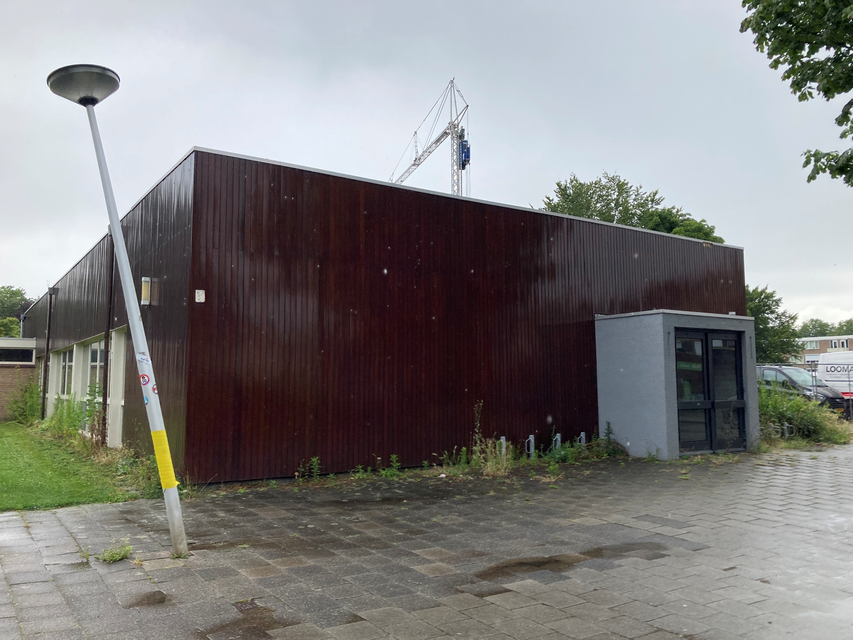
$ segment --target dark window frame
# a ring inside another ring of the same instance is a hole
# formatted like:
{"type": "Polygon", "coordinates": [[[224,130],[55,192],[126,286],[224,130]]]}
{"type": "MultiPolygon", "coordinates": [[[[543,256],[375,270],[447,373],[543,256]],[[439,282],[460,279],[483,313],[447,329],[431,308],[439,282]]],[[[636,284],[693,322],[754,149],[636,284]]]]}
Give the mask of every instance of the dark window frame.
{"type": "Polygon", "coordinates": [[[0,365],[35,365],[35,348],[17,347],[0,347],[0,365]],[[3,356],[4,352],[20,352],[14,355],[20,355],[24,352],[29,352],[30,356],[30,360],[15,359],[15,358],[7,360],[3,356]]]}

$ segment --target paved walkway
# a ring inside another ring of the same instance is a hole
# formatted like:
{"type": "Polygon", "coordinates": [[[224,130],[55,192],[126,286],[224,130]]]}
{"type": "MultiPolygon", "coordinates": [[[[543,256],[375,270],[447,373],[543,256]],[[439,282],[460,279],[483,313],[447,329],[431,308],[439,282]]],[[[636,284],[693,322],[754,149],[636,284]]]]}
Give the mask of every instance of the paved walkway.
{"type": "Polygon", "coordinates": [[[172,560],[162,502],[152,501],[0,514],[0,639],[225,639],[276,638],[357,640],[498,639],[559,639],[728,640],[733,638],[819,640],[853,638],[853,446],[826,451],[745,457],[741,463],[718,466],[608,461],[567,469],[565,478],[553,482],[531,479],[515,482],[427,479],[377,480],[321,489],[282,484],[267,489],[214,495],[184,504],[191,558],[172,560]],[[108,565],[81,557],[81,549],[97,552],[126,537],[137,559],[108,565]]]}

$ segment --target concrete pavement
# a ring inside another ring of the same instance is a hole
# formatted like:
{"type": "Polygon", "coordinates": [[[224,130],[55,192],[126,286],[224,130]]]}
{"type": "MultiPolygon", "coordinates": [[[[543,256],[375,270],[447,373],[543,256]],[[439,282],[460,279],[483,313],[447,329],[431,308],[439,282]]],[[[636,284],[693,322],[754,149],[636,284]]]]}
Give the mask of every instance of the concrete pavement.
{"type": "Polygon", "coordinates": [[[183,505],[192,556],[173,560],[161,500],[0,514],[0,639],[234,639],[275,638],[356,640],[501,639],[642,639],[647,640],[820,639],[853,637],[853,447],[841,447],[822,451],[743,456],[740,463],[687,465],[618,460],[562,467],[563,479],[526,478],[515,481],[426,478],[378,479],[321,488],[282,483],[262,489],[211,494],[183,505]],[[92,556],[123,538],[134,548],[133,559],[105,565],[92,556]]]}

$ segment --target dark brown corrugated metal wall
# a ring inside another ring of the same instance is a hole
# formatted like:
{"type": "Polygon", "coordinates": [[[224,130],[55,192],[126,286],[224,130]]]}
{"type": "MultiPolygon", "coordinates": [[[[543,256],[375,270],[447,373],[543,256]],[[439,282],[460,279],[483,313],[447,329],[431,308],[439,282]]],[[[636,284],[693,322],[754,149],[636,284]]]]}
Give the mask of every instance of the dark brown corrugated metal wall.
{"type": "Polygon", "coordinates": [[[555,428],[566,438],[598,429],[593,316],[662,308],[719,313],[745,313],[742,250],[596,223],[464,200],[212,153],[196,151],[191,287],[206,290],[205,303],[191,302],[186,466],[197,481],[216,481],[293,475],[301,461],[318,456],[325,472],[344,471],[396,454],[409,466],[470,442],[475,402],[483,400],[483,432],[519,441],[531,433],[544,438],[555,428]]]}
{"type": "MultiPolygon", "coordinates": [[[[172,451],[178,468],[183,466],[186,405],[188,309],[194,158],[191,154],[143,198],[135,208],[121,220],[138,294],[142,276],[158,279],[160,300],[156,306],[142,307],[142,314],[158,384],[158,389],[172,451]]],[[[106,323],[108,284],[113,269],[110,260],[110,237],[104,237],[64,276],[56,283],[58,290],[54,303],[51,336],[51,351],[61,350],[75,343],[103,334],[106,323]]],[[[125,383],[123,433],[124,441],[145,453],[153,452],[130,338],[128,334],[125,383]]],[[[37,338],[38,355],[43,354],[48,302],[46,294],[30,310],[24,325],[26,335],[37,338]]],[[[113,329],[127,325],[127,318],[122,290],[116,271],[113,294],[113,329]]]]}
{"type": "MultiPolygon", "coordinates": [[[[54,302],[51,332],[51,351],[63,350],[75,343],[91,338],[103,333],[106,321],[110,254],[111,242],[110,237],[104,237],[86,254],[55,284],[57,291],[54,302]]],[[[44,354],[48,311],[48,297],[44,294],[28,312],[24,324],[25,337],[37,337],[37,356],[44,354]]]]}
{"type": "MultiPolygon", "coordinates": [[[[156,303],[141,309],[143,322],[154,368],[163,415],[176,468],[182,469],[185,450],[187,387],[187,350],[190,260],[192,225],[194,158],[192,153],[143,198],[121,222],[138,295],[142,277],[149,277],[156,282],[159,298],[156,303]]],[[[138,450],[150,454],[153,449],[131,341],[128,334],[125,385],[125,400],[123,430],[124,441],[138,450]]],[[[116,271],[114,308],[118,326],[126,324],[125,304],[119,278],[116,271]]]]}

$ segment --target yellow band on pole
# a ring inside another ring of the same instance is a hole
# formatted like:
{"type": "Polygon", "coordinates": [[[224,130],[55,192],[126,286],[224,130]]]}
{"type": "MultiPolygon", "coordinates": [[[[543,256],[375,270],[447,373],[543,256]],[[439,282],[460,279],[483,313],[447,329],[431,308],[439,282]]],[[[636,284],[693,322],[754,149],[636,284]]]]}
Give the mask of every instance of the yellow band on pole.
{"type": "Polygon", "coordinates": [[[151,432],[151,434],[162,487],[165,490],[178,486],[179,482],[176,480],[166,432],[164,429],[151,432]]]}

